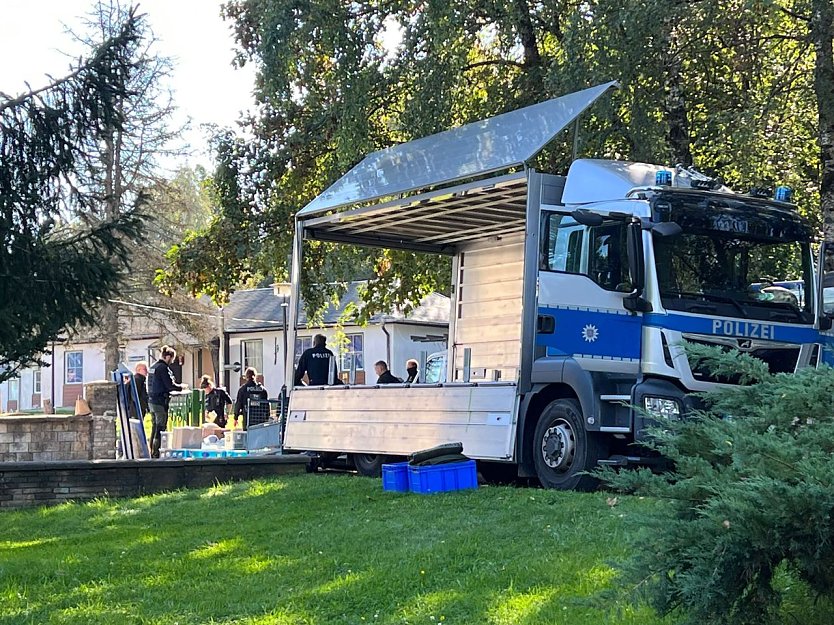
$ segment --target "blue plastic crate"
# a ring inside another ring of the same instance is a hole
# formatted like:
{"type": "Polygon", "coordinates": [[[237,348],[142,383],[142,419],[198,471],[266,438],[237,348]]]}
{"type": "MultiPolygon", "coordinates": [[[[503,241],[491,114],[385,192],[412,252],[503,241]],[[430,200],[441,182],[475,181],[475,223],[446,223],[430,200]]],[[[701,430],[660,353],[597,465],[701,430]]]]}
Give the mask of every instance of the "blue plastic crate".
{"type": "Polygon", "coordinates": [[[424,466],[408,466],[409,487],[412,492],[424,494],[452,491],[466,489],[473,489],[478,488],[476,463],[472,460],[447,464],[424,466]]]}
{"type": "Polygon", "coordinates": [[[399,462],[401,463],[382,464],[382,482],[384,491],[401,492],[408,492],[409,488],[408,462],[399,462]]]}

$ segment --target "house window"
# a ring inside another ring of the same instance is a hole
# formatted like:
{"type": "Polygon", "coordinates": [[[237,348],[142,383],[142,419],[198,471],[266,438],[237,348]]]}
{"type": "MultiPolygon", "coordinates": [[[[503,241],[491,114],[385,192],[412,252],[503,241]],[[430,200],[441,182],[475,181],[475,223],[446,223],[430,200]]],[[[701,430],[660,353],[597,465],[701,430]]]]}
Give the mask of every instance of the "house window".
{"type": "Polygon", "coordinates": [[[245,340],[241,342],[243,368],[253,367],[259,373],[263,373],[263,343],[262,339],[255,339],[253,340],[245,340]]]}
{"type": "Polygon", "coordinates": [[[65,353],[65,384],[79,384],[83,382],[83,351],[71,351],[65,353]]]}
{"type": "Polygon", "coordinates": [[[8,381],[8,401],[17,402],[19,399],[19,381],[16,377],[8,381]]]}
{"type": "Polygon", "coordinates": [[[39,368],[33,371],[33,394],[37,395],[41,394],[41,369],[39,368]]]}
{"type": "Polygon", "coordinates": [[[302,353],[307,349],[312,347],[312,336],[303,336],[301,337],[297,336],[295,340],[294,365],[297,367],[299,361],[302,353]]]}
{"type": "Polygon", "coordinates": [[[363,346],[363,334],[350,334],[346,335],[346,341],[343,345],[341,352],[341,371],[350,371],[352,362],[355,358],[355,367],[356,371],[360,371],[364,370],[363,346]]]}

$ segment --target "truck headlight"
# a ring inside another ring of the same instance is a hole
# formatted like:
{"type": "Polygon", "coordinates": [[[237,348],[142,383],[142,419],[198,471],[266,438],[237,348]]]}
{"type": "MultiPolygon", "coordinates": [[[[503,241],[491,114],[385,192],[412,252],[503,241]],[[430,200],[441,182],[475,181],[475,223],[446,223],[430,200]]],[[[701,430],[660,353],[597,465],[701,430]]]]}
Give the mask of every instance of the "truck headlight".
{"type": "Polygon", "coordinates": [[[644,410],[653,418],[661,420],[679,420],[682,412],[680,403],[677,400],[659,397],[646,396],[644,399],[644,410]]]}

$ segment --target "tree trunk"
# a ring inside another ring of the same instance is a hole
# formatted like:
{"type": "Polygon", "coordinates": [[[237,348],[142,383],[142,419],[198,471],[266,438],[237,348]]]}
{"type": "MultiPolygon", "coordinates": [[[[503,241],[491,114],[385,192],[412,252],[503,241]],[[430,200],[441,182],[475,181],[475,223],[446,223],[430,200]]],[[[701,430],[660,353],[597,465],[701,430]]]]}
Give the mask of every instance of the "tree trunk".
{"type": "MultiPolygon", "coordinates": [[[[117,167],[117,154],[113,131],[112,130],[104,136],[105,148],[103,155],[103,165],[105,169],[104,190],[104,220],[114,220],[119,212],[120,197],[117,192],[118,182],[121,173],[117,167]]],[[[104,355],[105,363],[105,375],[107,375],[117,367],[120,360],[119,346],[120,340],[119,309],[117,304],[108,303],[102,310],[102,316],[101,320],[105,343],[104,355]]]]}
{"type": "Polygon", "coordinates": [[[681,57],[678,53],[675,30],[675,16],[668,16],[663,24],[665,105],[668,127],[668,140],[672,158],[670,165],[682,164],[687,167],[693,164],[693,160],[691,152],[688,119],[685,98],[681,81],[681,57]]]}
{"type": "Polygon", "coordinates": [[[105,376],[109,377],[110,372],[114,370],[118,366],[120,359],[120,346],[119,305],[110,303],[102,309],[101,322],[101,329],[104,335],[105,347],[105,376]]]}
{"type": "Polygon", "coordinates": [[[535,29],[531,16],[531,12],[528,0],[514,0],[513,7],[515,13],[514,20],[523,51],[524,56],[523,67],[524,76],[523,81],[526,86],[523,98],[523,103],[537,103],[544,95],[543,66],[535,29]]]}
{"type": "Polygon", "coordinates": [[[814,85],[818,109],[818,127],[820,151],[820,202],[823,219],[824,236],[826,241],[834,241],[834,56],[832,52],[832,37],[834,37],[834,8],[831,0],[813,0],[812,18],[810,23],[812,41],[815,49],[814,85]]]}

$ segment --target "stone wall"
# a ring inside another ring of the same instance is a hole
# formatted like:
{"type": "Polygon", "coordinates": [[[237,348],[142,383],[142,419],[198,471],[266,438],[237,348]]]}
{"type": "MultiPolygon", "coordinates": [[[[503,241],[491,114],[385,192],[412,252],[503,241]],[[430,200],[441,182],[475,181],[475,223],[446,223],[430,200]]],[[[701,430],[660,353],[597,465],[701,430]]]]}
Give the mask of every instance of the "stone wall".
{"type": "Polygon", "coordinates": [[[116,460],[60,462],[21,462],[0,464],[0,509],[59,504],[70,500],[79,501],[105,496],[116,498],[133,497],[151,493],[187,488],[208,487],[220,482],[229,482],[305,472],[311,458],[303,455],[266,456],[225,459],[151,460],[116,460]]]}
{"type": "Polygon", "coordinates": [[[111,459],[115,457],[115,418],[110,416],[80,416],[37,415],[0,417],[0,462],[8,462],[111,459]]]}

